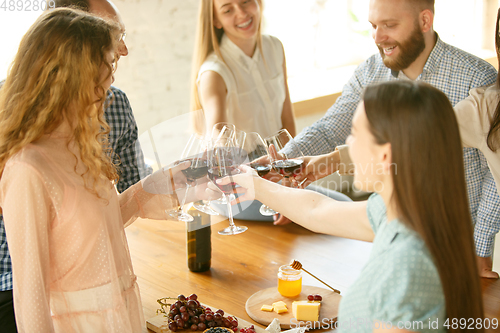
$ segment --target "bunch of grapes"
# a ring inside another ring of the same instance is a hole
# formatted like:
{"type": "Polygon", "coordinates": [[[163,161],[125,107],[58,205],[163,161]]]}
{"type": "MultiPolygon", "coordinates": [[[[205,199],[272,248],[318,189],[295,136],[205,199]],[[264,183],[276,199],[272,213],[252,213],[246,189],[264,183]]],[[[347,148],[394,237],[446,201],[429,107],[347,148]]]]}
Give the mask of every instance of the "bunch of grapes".
{"type": "Polygon", "coordinates": [[[238,322],[236,318],[231,316],[224,317],[224,311],[220,309],[215,312],[213,312],[210,308],[202,306],[197,299],[197,294],[193,294],[186,298],[184,295],[180,295],[176,298],[163,298],[158,300],[158,302],[161,306],[160,312],[164,313],[168,320],[168,327],[173,332],[184,329],[190,329],[193,331],[202,331],[207,328],[218,327],[224,327],[236,330],[238,325],[238,322]],[[172,304],[168,304],[166,300],[175,299],[176,301],[172,304]]]}
{"type": "Polygon", "coordinates": [[[307,296],[309,302],[310,301],[322,301],[322,296],[318,294],[312,295],[313,294],[307,296]]]}
{"type": "Polygon", "coordinates": [[[254,325],[249,326],[251,327],[246,328],[242,328],[240,329],[240,333],[256,333],[254,326],[254,325]]]}

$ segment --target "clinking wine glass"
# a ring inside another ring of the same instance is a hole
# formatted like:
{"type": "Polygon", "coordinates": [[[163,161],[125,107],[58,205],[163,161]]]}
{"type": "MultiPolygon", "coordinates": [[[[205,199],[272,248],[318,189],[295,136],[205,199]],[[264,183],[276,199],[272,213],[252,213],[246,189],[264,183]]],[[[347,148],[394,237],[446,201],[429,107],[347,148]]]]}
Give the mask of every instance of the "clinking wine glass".
{"type": "Polygon", "coordinates": [[[190,166],[182,171],[182,172],[186,178],[186,185],[185,192],[178,208],[179,209],[173,210],[168,212],[170,216],[180,221],[189,222],[194,220],[192,216],[184,212],[182,209],[184,205],[190,188],[195,185],[197,179],[204,177],[208,174],[209,164],[207,157],[207,147],[208,141],[198,135],[193,134],[190,138],[182,154],[181,160],[176,163],[177,164],[187,161],[190,161],[190,166]]]}
{"type": "MultiPolygon", "coordinates": [[[[304,156],[299,146],[286,129],[282,129],[272,136],[265,139],[267,145],[269,150],[269,157],[273,169],[280,174],[287,180],[296,176],[301,169],[304,162],[304,156]]],[[[292,187],[298,187],[292,183],[292,187]]]]}
{"type": "MultiPolygon", "coordinates": [[[[218,142],[219,145],[230,145],[236,147],[243,148],[244,143],[246,138],[246,133],[236,128],[235,125],[227,122],[220,122],[215,124],[212,128],[212,133],[211,135],[214,140],[218,142]]],[[[217,204],[227,204],[226,197],[222,196],[224,197],[211,201],[217,204]]],[[[242,156],[233,156],[238,162],[237,164],[242,164],[244,159],[246,155],[242,156]]],[[[231,202],[235,198],[234,194],[230,194],[228,197],[231,202]]]]}
{"type": "Polygon", "coordinates": [[[217,232],[222,235],[235,235],[243,232],[249,229],[245,226],[236,226],[234,223],[232,208],[230,202],[229,196],[233,191],[236,183],[231,183],[224,185],[217,184],[217,180],[225,177],[229,177],[241,173],[236,162],[237,157],[236,154],[241,154],[240,148],[234,146],[231,141],[226,141],[222,142],[217,140],[213,144],[212,149],[209,150],[209,167],[208,174],[209,178],[219,189],[223,194],[226,200],[229,222],[230,226],[217,232]]]}
{"type": "MultiPolygon", "coordinates": [[[[267,145],[259,134],[255,132],[247,133],[246,142],[245,140],[244,149],[248,155],[250,163],[249,162],[250,167],[256,171],[260,177],[263,177],[270,172],[272,167],[269,160],[268,156],[268,152],[267,145]]],[[[259,211],[262,215],[267,216],[272,216],[278,213],[264,204],[260,207],[259,211]]]]}
{"type": "MultiPolygon", "coordinates": [[[[236,129],[234,125],[230,123],[224,122],[220,122],[213,125],[211,132],[211,138],[209,139],[219,142],[220,145],[225,145],[229,143],[234,141],[236,129]]],[[[225,198],[224,196],[221,198],[210,201],[206,201],[202,200],[194,202],[193,205],[197,210],[204,212],[211,215],[219,215],[211,206],[211,202],[219,204],[226,204],[225,198]]]]}

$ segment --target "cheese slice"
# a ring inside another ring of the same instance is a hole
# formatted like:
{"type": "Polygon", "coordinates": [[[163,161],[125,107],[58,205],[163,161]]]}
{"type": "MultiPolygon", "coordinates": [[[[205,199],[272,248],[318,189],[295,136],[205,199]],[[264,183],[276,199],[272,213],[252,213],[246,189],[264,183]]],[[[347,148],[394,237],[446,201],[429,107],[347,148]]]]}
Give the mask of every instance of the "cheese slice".
{"type": "Polygon", "coordinates": [[[285,306],[286,308],[286,303],[282,301],[280,301],[272,303],[273,307],[278,306],[285,306]]]}
{"type": "Polygon", "coordinates": [[[294,301],[292,304],[292,309],[293,315],[297,320],[306,321],[319,321],[319,313],[321,305],[321,302],[298,301],[294,301]]]}
{"type": "Polygon", "coordinates": [[[279,314],[283,313],[287,313],[288,311],[288,310],[286,306],[287,305],[283,305],[279,304],[273,307],[274,312],[275,312],[279,314]]]}
{"type": "Polygon", "coordinates": [[[268,305],[264,304],[263,306],[262,304],[261,311],[273,312],[271,311],[273,311],[273,307],[272,305],[268,305]]]}

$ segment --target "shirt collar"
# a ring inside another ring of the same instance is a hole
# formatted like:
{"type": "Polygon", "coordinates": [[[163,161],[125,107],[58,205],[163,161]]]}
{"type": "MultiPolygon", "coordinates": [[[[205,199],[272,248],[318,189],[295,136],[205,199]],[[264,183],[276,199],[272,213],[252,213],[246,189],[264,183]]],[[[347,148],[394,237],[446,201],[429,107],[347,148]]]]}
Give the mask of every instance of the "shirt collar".
{"type": "MultiPolygon", "coordinates": [[[[433,73],[437,68],[439,63],[442,58],[445,51],[445,43],[440,39],[438,34],[435,33],[436,38],[436,42],[434,47],[429,56],[425,64],[422,72],[419,76],[426,72],[433,73]]],[[[391,75],[396,78],[399,78],[400,71],[396,71],[391,69],[391,75]]]]}
{"type": "Polygon", "coordinates": [[[250,71],[258,62],[260,58],[260,52],[258,44],[255,51],[253,57],[248,56],[235,44],[230,39],[226,34],[223,34],[220,45],[221,53],[225,54],[229,54],[241,67],[247,71],[250,71]]]}
{"type": "Polygon", "coordinates": [[[409,237],[407,236],[416,233],[403,224],[404,223],[397,219],[395,219],[389,222],[385,220],[380,226],[376,234],[374,241],[374,250],[372,251],[373,255],[379,254],[389,249],[392,245],[395,240],[399,237],[409,237]]]}

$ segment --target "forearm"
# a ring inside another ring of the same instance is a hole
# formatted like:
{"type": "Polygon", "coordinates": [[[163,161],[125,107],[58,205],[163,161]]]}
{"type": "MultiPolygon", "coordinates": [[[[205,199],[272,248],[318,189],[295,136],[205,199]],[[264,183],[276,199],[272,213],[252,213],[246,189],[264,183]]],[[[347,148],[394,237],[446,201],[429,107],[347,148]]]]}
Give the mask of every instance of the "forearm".
{"type": "Polygon", "coordinates": [[[292,137],[295,137],[297,133],[296,132],[296,125],[295,120],[292,116],[291,118],[286,118],[282,120],[283,129],[285,129],[289,132],[292,137]]]}
{"type": "Polygon", "coordinates": [[[119,195],[120,206],[124,227],[126,227],[132,223],[138,218],[166,219],[166,215],[165,211],[173,209],[178,206],[178,201],[175,194],[167,195],[154,194],[146,192],[142,187],[142,183],[138,182],[119,195]]]}
{"type": "Polygon", "coordinates": [[[342,237],[369,241],[373,241],[373,233],[369,224],[366,213],[366,202],[340,202],[329,198],[316,192],[306,190],[289,188],[257,177],[254,182],[256,199],[260,201],[289,218],[296,223],[312,231],[342,237]]]}

